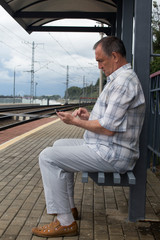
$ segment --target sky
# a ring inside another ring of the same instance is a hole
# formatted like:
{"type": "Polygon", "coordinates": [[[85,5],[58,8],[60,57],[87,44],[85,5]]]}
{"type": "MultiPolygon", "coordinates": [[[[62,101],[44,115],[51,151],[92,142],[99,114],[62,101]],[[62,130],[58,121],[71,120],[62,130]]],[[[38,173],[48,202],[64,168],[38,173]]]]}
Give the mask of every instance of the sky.
{"type": "MultiPolygon", "coordinates": [[[[47,95],[59,95],[63,97],[66,89],[67,65],[69,66],[69,83],[68,87],[76,86],[81,87],[92,84],[95,84],[99,76],[99,70],[94,55],[93,46],[100,38],[100,33],[88,33],[54,32],[35,32],[28,34],[4,9],[0,6],[0,60],[0,95],[13,95],[14,77],[14,71],[15,73],[15,94],[18,96],[30,95],[31,79],[32,49],[33,42],[35,43],[34,58],[34,95],[36,89],[36,96],[47,95]]],[[[53,25],[66,25],[70,26],[74,25],[81,26],[94,26],[99,24],[97,22],[89,20],[77,20],[65,20],[55,21],[53,25]]],[[[156,1],[160,4],[160,0],[156,1]]]]}
{"type": "MultiPolygon", "coordinates": [[[[74,86],[81,87],[92,84],[95,84],[99,76],[99,72],[94,54],[93,46],[100,38],[100,33],[80,33],[58,32],[34,32],[29,34],[3,9],[0,5],[0,53],[0,95],[13,95],[14,77],[15,72],[15,94],[21,96],[30,95],[31,79],[32,49],[33,41],[35,45],[34,56],[34,94],[36,88],[36,96],[47,95],[59,95],[63,98],[66,88],[67,64],[69,67],[69,83],[68,87],[74,86]]],[[[76,21],[76,25],[83,26],[83,25],[90,26],[98,25],[98,23],[90,20],[65,20],[65,22],[61,20],[61,25],[73,25],[76,21]]],[[[57,20],[54,25],[59,24],[57,20]]]]}

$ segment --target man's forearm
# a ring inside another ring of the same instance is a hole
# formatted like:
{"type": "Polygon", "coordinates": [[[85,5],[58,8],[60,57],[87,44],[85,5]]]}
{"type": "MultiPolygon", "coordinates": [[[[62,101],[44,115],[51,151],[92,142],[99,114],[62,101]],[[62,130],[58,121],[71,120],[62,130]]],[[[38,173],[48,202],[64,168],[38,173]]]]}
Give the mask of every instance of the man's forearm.
{"type": "Polygon", "coordinates": [[[78,118],[74,118],[73,121],[73,125],[83,128],[86,130],[88,130],[95,133],[100,134],[111,136],[115,135],[114,134],[114,132],[107,129],[101,126],[98,120],[82,120],[78,118]]]}
{"type": "Polygon", "coordinates": [[[113,136],[115,132],[109,130],[101,126],[98,120],[84,120],[76,117],[69,113],[65,112],[58,112],[57,114],[64,123],[74,125],[78,127],[80,127],[84,129],[95,133],[100,134],[111,136],[113,136]]]}

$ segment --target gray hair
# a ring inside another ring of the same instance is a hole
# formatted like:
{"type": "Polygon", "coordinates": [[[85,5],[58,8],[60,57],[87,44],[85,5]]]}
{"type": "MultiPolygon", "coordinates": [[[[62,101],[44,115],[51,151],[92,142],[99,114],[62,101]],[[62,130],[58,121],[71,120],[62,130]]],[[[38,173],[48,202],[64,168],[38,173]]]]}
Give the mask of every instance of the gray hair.
{"type": "Polygon", "coordinates": [[[102,46],[102,49],[106,55],[111,56],[112,54],[112,52],[116,52],[120,54],[122,57],[126,57],[126,51],[123,41],[118,38],[114,36],[107,36],[109,37],[105,37],[101,39],[96,43],[95,44],[93,48],[95,50],[99,44],[100,45],[102,46]]]}

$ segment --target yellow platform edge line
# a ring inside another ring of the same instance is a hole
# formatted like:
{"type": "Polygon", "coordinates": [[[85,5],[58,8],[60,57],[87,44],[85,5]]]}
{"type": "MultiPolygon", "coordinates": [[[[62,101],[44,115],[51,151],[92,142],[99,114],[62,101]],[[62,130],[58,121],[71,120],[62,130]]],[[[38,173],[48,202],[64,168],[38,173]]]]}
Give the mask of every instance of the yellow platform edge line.
{"type": "Polygon", "coordinates": [[[16,142],[36,132],[46,127],[59,121],[61,120],[59,119],[57,119],[53,121],[46,124],[42,124],[44,125],[38,127],[23,134],[21,134],[21,135],[14,138],[0,145],[0,150],[2,150],[6,148],[16,142]]]}

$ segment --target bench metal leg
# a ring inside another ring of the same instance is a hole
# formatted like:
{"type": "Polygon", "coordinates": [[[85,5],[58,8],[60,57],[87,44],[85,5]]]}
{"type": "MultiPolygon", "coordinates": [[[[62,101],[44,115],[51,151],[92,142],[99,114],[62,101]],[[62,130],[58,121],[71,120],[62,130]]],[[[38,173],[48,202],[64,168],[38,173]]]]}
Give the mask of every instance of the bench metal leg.
{"type": "Polygon", "coordinates": [[[146,176],[144,172],[140,177],[141,172],[139,170],[139,175],[140,176],[136,177],[136,185],[130,185],[130,189],[129,204],[129,221],[134,222],[138,221],[139,220],[143,220],[145,219],[145,215],[146,199],[146,176]]]}

